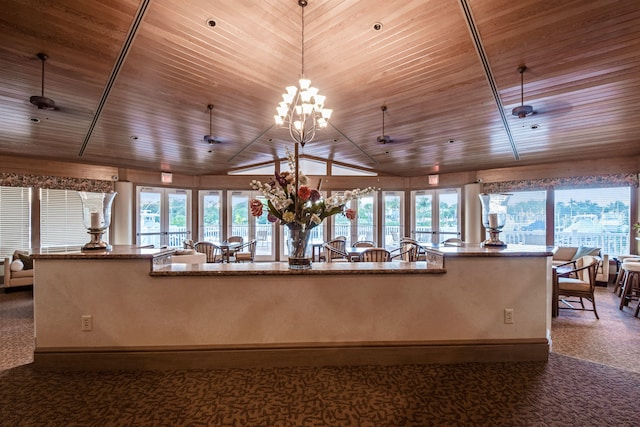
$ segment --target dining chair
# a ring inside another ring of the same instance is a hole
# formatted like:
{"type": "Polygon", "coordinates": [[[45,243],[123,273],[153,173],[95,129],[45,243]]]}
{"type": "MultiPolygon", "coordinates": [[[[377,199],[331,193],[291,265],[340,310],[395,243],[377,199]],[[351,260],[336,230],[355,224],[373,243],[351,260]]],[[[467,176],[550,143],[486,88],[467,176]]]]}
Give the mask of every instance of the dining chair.
{"type": "Polygon", "coordinates": [[[595,256],[584,256],[576,263],[574,267],[570,265],[562,271],[556,266],[556,274],[554,274],[554,299],[553,304],[555,304],[554,310],[556,314],[562,309],[593,311],[597,319],[599,319],[596,307],[595,295],[596,277],[596,272],[601,259],[595,256]],[[584,302],[585,299],[591,302],[592,308],[585,307],[584,302]],[[573,305],[579,303],[580,307],[573,305]],[[569,298],[578,298],[576,299],[567,299],[569,298]]]}
{"type": "Polygon", "coordinates": [[[336,239],[323,243],[323,247],[325,251],[325,261],[329,262],[344,261],[348,261],[348,255],[345,250],[346,246],[345,240],[337,239],[336,239]]]}
{"type": "Polygon", "coordinates": [[[252,239],[236,251],[234,257],[235,262],[243,262],[247,261],[252,262],[254,261],[256,249],[257,241],[256,239],[252,239]]]}
{"type": "MultiPolygon", "coordinates": [[[[242,236],[233,235],[235,236],[230,236],[226,239],[224,243],[240,243],[241,245],[245,242],[242,236]]],[[[233,256],[235,256],[235,253],[239,250],[241,246],[239,246],[234,249],[227,248],[225,249],[224,250],[227,261],[233,256]]]]}
{"type": "Polygon", "coordinates": [[[389,251],[383,248],[369,248],[362,253],[360,258],[362,262],[386,262],[391,261],[391,255],[389,251]]]}
{"type": "Polygon", "coordinates": [[[412,262],[416,262],[419,258],[420,246],[416,244],[409,242],[403,242],[399,248],[390,251],[391,260],[396,260],[412,262]]]}
{"type": "Polygon", "coordinates": [[[219,263],[224,260],[223,253],[222,249],[217,245],[213,243],[206,241],[202,241],[194,244],[194,247],[197,252],[206,254],[206,263],[219,263]]]}
{"type": "Polygon", "coordinates": [[[400,240],[400,245],[401,247],[406,244],[411,244],[417,246],[418,249],[417,260],[426,260],[426,252],[424,248],[421,243],[417,240],[410,237],[402,237],[400,240]]]}
{"type": "Polygon", "coordinates": [[[351,246],[356,247],[375,247],[375,243],[372,241],[362,240],[364,241],[358,241],[356,242],[351,246]]]}

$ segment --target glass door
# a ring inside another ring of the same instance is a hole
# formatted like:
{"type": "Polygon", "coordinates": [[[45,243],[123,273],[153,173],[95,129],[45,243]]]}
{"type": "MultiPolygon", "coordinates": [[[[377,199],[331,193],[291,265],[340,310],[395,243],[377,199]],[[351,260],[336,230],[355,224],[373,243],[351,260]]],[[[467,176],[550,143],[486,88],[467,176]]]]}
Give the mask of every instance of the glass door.
{"type": "Polygon", "coordinates": [[[412,226],[411,237],[421,242],[428,243],[432,243],[433,221],[433,200],[434,196],[433,191],[418,191],[413,193],[412,226]]]}
{"type": "Polygon", "coordinates": [[[226,238],[230,236],[242,236],[244,243],[254,239],[256,240],[256,249],[255,260],[275,260],[275,253],[274,224],[268,221],[265,207],[262,217],[255,217],[251,215],[249,208],[250,200],[254,198],[262,202],[266,206],[266,199],[262,196],[250,191],[234,191],[230,194],[228,231],[226,238]]]}
{"type": "Polygon", "coordinates": [[[144,187],[138,187],[137,192],[137,219],[136,223],[137,235],[136,243],[141,246],[152,245],[157,248],[162,247],[182,247],[184,240],[191,238],[191,190],[144,187]]]}
{"type": "Polygon", "coordinates": [[[373,194],[361,197],[357,199],[357,211],[355,228],[356,234],[356,239],[352,242],[361,241],[367,241],[374,242],[375,246],[379,246],[377,236],[377,227],[376,214],[375,195],[373,194]]]}
{"type": "Polygon", "coordinates": [[[447,239],[461,237],[460,222],[460,193],[459,189],[444,189],[435,191],[438,202],[438,209],[436,213],[438,220],[438,228],[434,232],[434,243],[439,243],[447,239]]]}
{"type": "Polygon", "coordinates": [[[200,191],[199,193],[200,197],[199,232],[198,240],[212,242],[220,242],[222,234],[222,195],[220,191],[200,191]]]}
{"type": "Polygon", "coordinates": [[[404,236],[404,224],[403,220],[404,216],[404,201],[403,193],[386,191],[382,193],[384,214],[382,218],[383,224],[383,239],[382,246],[389,250],[394,250],[400,246],[400,238],[404,236]]]}
{"type": "Polygon", "coordinates": [[[458,238],[461,236],[460,227],[460,189],[439,189],[441,190],[417,191],[412,193],[413,198],[412,221],[412,231],[413,237],[420,242],[437,244],[449,238],[458,238]]]}
{"type": "Polygon", "coordinates": [[[331,225],[333,229],[332,240],[343,235],[346,239],[346,246],[352,246],[355,242],[364,240],[373,241],[377,244],[379,244],[377,237],[377,224],[376,193],[366,195],[350,201],[345,204],[345,211],[352,208],[356,214],[355,219],[349,220],[345,215],[339,214],[331,217],[331,225]]]}

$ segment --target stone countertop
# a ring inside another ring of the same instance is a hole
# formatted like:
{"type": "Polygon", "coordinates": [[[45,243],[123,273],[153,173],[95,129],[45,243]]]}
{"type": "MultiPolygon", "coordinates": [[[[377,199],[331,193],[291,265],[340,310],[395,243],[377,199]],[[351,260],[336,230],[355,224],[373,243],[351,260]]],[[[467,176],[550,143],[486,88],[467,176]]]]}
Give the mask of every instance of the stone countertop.
{"type": "Polygon", "coordinates": [[[60,247],[54,248],[32,249],[30,252],[31,257],[35,259],[58,259],[63,260],[94,259],[151,259],[168,256],[175,252],[175,249],[160,249],[127,245],[113,245],[112,250],[88,250],[82,251],[80,246],[60,247]]]}
{"type": "Polygon", "coordinates": [[[442,255],[446,258],[449,257],[542,257],[553,256],[555,249],[553,246],[545,246],[523,245],[510,244],[505,247],[484,247],[479,244],[466,244],[463,246],[425,245],[424,247],[426,251],[442,255]]]}
{"type": "Polygon", "coordinates": [[[155,265],[150,275],[160,277],[183,276],[254,276],[277,275],[346,275],[353,274],[357,275],[368,274],[439,274],[447,273],[445,269],[428,267],[426,262],[407,262],[396,261],[392,262],[352,262],[313,263],[311,269],[301,270],[289,269],[286,262],[229,263],[225,264],[218,263],[196,264],[177,264],[155,265]]]}

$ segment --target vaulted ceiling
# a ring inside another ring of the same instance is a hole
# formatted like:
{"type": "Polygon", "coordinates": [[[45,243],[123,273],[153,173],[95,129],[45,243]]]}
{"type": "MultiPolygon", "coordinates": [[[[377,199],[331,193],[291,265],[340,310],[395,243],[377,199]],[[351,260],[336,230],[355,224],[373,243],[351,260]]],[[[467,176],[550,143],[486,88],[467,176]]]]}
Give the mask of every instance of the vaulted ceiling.
{"type": "MultiPolygon", "coordinates": [[[[326,106],[334,110],[329,126],[301,150],[304,155],[379,171],[383,175],[411,176],[640,154],[640,1],[588,1],[502,0],[310,0],[304,10],[304,73],[326,98],[326,106]],[[535,111],[524,119],[511,114],[523,102],[535,111]],[[381,144],[383,105],[387,107],[384,132],[394,141],[381,144]],[[518,66],[525,65],[523,94],[518,66]]],[[[0,0],[0,151],[0,155],[88,163],[195,175],[218,174],[284,157],[285,149],[294,147],[288,131],[274,126],[273,115],[286,85],[296,84],[301,72],[301,9],[296,0],[111,0],[103,2],[80,0],[0,0]],[[29,102],[31,96],[42,95],[42,63],[36,54],[45,52],[44,96],[55,101],[55,110],[39,110],[29,102]],[[214,104],[211,116],[212,134],[219,143],[206,143],[210,122],[208,104],[214,104]]]]}

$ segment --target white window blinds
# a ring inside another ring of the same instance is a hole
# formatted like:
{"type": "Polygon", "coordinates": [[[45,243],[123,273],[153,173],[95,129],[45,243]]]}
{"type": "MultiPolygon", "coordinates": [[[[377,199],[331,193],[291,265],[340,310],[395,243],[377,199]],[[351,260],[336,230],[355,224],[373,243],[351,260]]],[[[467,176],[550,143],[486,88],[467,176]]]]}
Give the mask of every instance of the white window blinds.
{"type": "Polygon", "coordinates": [[[77,191],[71,190],[41,189],[40,235],[42,248],[61,246],[78,246],[83,245],[90,240],[87,230],[84,226],[82,216],[82,203],[77,191]]]}
{"type": "Polygon", "coordinates": [[[5,257],[10,255],[17,249],[28,250],[31,246],[31,226],[30,222],[31,214],[31,188],[15,187],[4,187],[0,186],[0,257],[5,257]]]}

